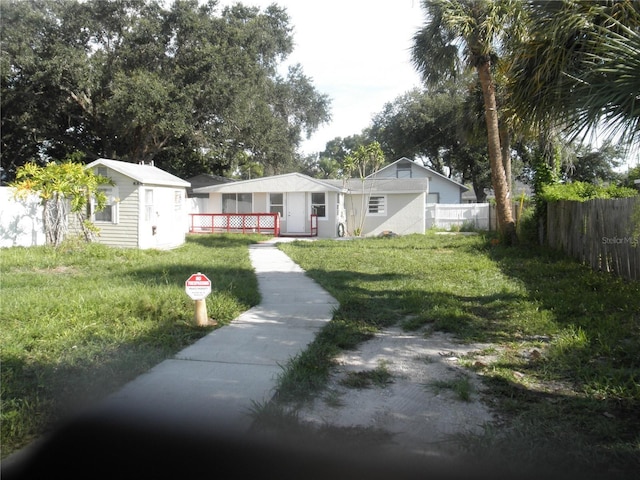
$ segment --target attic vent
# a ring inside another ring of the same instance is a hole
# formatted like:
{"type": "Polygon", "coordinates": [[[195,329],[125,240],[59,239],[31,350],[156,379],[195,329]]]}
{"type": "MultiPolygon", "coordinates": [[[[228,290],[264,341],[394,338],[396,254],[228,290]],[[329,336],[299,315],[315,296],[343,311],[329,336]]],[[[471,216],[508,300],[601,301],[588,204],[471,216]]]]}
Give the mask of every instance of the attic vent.
{"type": "Polygon", "coordinates": [[[141,160],[139,163],[139,165],[143,165],[154,166],[154,161],[152,160],[147,161],[141,160]]]}

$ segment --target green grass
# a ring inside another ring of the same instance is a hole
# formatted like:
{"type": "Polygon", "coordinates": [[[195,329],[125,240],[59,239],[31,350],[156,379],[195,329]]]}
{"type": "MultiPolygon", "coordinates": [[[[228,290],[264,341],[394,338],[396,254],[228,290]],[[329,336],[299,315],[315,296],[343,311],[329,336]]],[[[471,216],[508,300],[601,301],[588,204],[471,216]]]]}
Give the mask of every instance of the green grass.
{"type": "MultiPolygon", "coordinates": [[[[464,364],[482,374],[494,406],[504,416],[505,424],[488,431],[486,438],[468,437],[463,442],[472,454],[481,457],[496,456],[499,462],[512,462],[522,467],[540,468],[542,457],[545,469],[577,467],[595,472],[610,471],[626,472],[640,469],[640,284],[591,270],[557,252],[537,247],[503,247],[484,236],[441,236],[429,231],[426,236],[284,243],[280,247],[341,303],[330,329],[358,333],[351,339],[361,342],[378,329],[397,324],[408,330],[446,331],[465,341],[491,343],[495,361],[465,359],[464,364]],[[528,357],[523,353],[534,350],[537,355],[528,357]]],[[[319,393],[328,378],[336,345],[323,330],[308,350],[316,353],[310,370],[295,361],[282,373],[280,399],[302,401],[319,393]],[[304,387],[291,388],[289,369],[296,372],[296,378],[305,378],[304,387]]],[[[471,393],[458,384],[438,387],[453,389],[461,399],[471,393]]]]}
{"type": "Polygon", "coordinates": [[[449,390],[453,392],[458,400],[466,402],[470,402],[473,389],[473,387],[468,376],[459,376],[459,377],[451,380],[437,380],[430,382],[428,386],[438,393],[444,390],[449,390]]]}
{"type": "Polygon", "coordinates": [[[115,249],[96,244],[66,243],[59,247],[8,248],[0,250],[2,273],[0,295],[1,397],[1,440],[3,457],[21,447],[85,405],[118,389],[122,385],[206,334],[214,327],[194,327],[195,303],[186,295],[184,283],[191,273],[203,272],[212,280],[212,293],[206,298],[207,314],[222,326],[261,300],[247,247],[261,236],[190,236],[183,247],[170,251],[115,249]]]}
{"type": "MultiPolygon", "coordinates": [[[[396,324],[413,331],[447,331],[466,341],[491,343],[492,347],[461,363],[483,375],[492,404],[505,421],[488,427],[483,437],[468,436],[458,439],[471,456],[495,457],[525,469],[528,465],[544,471],[577,465],[595,472],[636,472],[640,464],[640,285],[590,270],[559,253],[533,247],[509,248],[493,245],[488,237],[428,234],[404,237],[285,243],[279,247],[341,302],[333,319],[307,348],[284,367],[278,382],[278,405],[255,406],[256,412],[278,412],[283,424],[297,423],[295,412],[285,407],[286,402],[299,402],[323,394],[338,352],[354,348],[383,328],[396,324]],[[534,350],[538,355],[523,355],[534,350]]],[[[41,433],[78,406],[117,390],[120,386],[207,333],[212,327],[193,327],[194,304],[184,293],[184,280],[198,270],[212,279],[213,292],[207,299],[208,314],[223,325],[260,300],[246,247],[258,238],[237,236],[192,236],[184,247],[169,252],[112,249],[97,245],[66,245],[59,248],[1,249],[2,285],[0,292],[0,340],[2,367],[2,453],[3,457],[41,433]]],[[[464,397],[464,385],[439,385],[464,397]]]]}

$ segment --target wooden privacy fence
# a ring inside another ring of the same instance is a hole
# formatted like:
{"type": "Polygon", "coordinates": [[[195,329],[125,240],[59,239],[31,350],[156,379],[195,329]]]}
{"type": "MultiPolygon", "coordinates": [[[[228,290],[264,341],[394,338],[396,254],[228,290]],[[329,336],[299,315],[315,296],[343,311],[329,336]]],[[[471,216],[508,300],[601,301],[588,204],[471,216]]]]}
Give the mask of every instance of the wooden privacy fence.
{"type": "Polygon", "coordinates": [[[613,273],[630,280],[640,280],[640,206],[640,197],[620,199],[596,199],[585,202],[567,201],[549,202],[547,210],[547,242],[550,247],[561,250],[597,270],[613,273]]]}

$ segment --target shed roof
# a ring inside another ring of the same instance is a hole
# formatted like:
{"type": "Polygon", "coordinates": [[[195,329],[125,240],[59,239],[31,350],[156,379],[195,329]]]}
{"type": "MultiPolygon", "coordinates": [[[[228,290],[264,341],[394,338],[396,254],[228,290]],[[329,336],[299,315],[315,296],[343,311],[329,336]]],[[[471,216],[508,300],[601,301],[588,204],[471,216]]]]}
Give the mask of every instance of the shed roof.
{"type": "Polygon", "coordinates": [[[138,182],[145,185],[153,185],[175,187],[189,187],[190,183],[182,179],[152,165],[145,165],[102,158],[88,164],[85,168],[92,168],[98,166],[103,166],[109,168],[138,182]]]}
{"type": "Polygon", "coordinates": [[[343,191],[342,187],[325,180],[316,179],[300,173],[289,173],[279,175],[216,185],[212,185],[200,188],[195,188],[193,193],[206,193],[210,192],[229,193],[259,193],[282,192],[308,192],[343,191]]]}

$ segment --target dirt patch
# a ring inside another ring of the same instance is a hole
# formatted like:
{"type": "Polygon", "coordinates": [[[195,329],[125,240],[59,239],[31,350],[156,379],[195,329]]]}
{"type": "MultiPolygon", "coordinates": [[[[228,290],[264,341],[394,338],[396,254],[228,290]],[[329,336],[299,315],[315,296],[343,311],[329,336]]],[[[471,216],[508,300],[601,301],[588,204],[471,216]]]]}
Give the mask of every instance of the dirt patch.
{"type": "Polygon", "coordinates": [[[467,354],[485,349],[488,345],[458,343],[452,336],[437,332],[425,336],[419,333],[407,333],[398,328],[391,328],[375,335],[373,339],[361,344],[357,350],[343,352],[337,359],[337,363],[324,394],[298,411],[299,420],[325,431],[329,428],[350,431],[369,432],[377,438],[385,441],[389,450],[434,457],[451,456],[456,454],[455,436],[460,434],[481,433],[485,425],[497,419],[483,400],[484,388],[477,374],[460,365],[460,359],[467,354]],[[390,381],[383,385],[370,385],[366,388],[354,388],[345,385],[345,381],[356,372],[377,371],[389,373],[390,381]]]}

